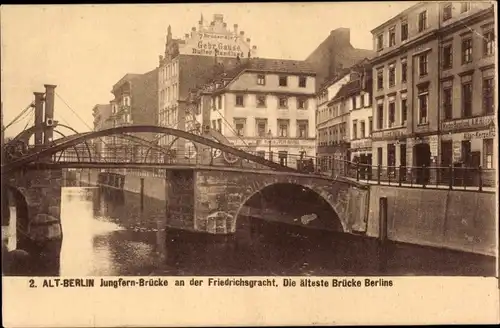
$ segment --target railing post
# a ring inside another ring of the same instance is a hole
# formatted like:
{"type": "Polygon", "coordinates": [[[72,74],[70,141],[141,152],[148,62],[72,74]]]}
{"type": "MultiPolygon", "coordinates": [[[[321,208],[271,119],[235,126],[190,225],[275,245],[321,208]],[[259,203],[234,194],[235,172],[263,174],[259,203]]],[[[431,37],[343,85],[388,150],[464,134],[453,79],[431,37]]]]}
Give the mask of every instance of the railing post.
{"type": "Polygon", "coordinates": [[[379,200],[379,241],[382,243],[386,242],[387,238],[387,224],[388,210],[387,206],[388,202],[387,201],[387,197],[380,197],[379,200]]]}
{"type": "Polygon", "coordinates": [[[427,177],[426,166],[424,165],[422,165],[422,177],[423,179],[422,184],[423,188],[426,188],[426,183],[427,177]]]}
{"type": "Polygon", "coordinates": [[[142,176],[140,179],[140,208],[142,212],[144,209],[144,179],[142,176]]]}
{"type": "Polygon", "coordinates": [[[377,180],[379,186],[381,182],[381,166],[379,163],[377,166],[377,180]]]}
{"type": "Polygon", "coordinates": [[[454,178],[453,174],[454,172],[452,163],[450,166],[449,164],[449,190],[452,190],[453,188],[453,182],[454,178]]]}
{"type": "Polygon", "coordinates": [[[403,168],[402,165],[399,165],[399,170],[398,181],[398,185],[401,186],[402,186],[402,178],[403,170],[402,172],[403,168]]]}
{"type": "Polygon", "coordinates": [[[360,171],[359,173],[360,165],[359,163],[356,163],[356,181],[359,181],[359,177],[360,171]]]}
{"type": "Polygon", "coordinates": [[[478,168],[479,179],[478,184],[479,182],[479,191],[482,191],[483,187],[482,169],[482,168],[480,165],[478,168]]]}

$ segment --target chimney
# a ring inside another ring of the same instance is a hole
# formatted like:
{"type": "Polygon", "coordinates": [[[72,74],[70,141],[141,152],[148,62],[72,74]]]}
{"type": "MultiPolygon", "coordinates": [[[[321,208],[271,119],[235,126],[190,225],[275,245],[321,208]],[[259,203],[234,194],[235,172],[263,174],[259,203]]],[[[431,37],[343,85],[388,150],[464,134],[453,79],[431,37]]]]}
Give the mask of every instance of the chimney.
{"type": "Polygon", "coordinates": [[[240,31],[240,36],[243,37],[245,33],[244,31],[240,31]]]}
{"type": "Polygon", "coordinates": [[[195,37],[194,36],[196,32],[196,27],[192,27],[191,32],[191,37],[195,37]]]}
{"type": "Polygon", "coordinates": [[[250,43],[251,41],[250,37],[249,39],[248,37],[246,40],[247,43],[250,43]]]}
{"type": "Polygon", "coordinates": [[[53,138],[53,129],[52,125],[54,120],[54,101],[55,91],[56,85],[44,84],[46,90],[45,95],[45,124],[49,126],[45,132],[44,139],[44,143],[47,144],[51,142],[53,138]]]}
{"type": "MultiPolygon", "coordinates": [[[[34,92],[35,100],[35,126],[38,126],[37,127],[42,125],[44,120],[43,114],[44,110],[43,109],[44,93],[42,92],[34,92]]],[[[38,146],[43,144],[43,130],[36,130],[35,135],[35,145],[38,146]]]]}
{"type": "Polygon", "coordinates": [[[233,27],[234,27],[234,31],[235,35],[238,35],[238,24],[234,24],[233,27]]]}

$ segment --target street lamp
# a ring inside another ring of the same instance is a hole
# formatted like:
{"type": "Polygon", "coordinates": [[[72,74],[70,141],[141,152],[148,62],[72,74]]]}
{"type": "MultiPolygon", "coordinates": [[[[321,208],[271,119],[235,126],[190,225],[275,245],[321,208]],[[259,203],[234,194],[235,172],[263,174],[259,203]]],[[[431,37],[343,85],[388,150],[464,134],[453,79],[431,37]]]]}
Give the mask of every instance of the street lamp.
{"type": "Polygon", "coordinates": [[[270,129],[269,130],[267,134],[269,141],[268,140],[269,146],[269,150],[268,148],[269,154],[269,160],[272,161],[273,161],[272,144],[272,136],[273,138],[272,133],[270,129]]]}

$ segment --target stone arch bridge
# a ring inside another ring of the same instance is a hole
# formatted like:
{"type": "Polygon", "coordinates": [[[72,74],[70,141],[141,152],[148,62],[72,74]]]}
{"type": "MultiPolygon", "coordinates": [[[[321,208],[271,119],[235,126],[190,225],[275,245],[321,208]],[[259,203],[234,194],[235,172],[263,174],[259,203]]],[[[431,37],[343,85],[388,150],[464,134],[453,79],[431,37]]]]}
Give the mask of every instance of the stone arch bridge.
{"type": "MultiPolygon", "coordinates": [[[[368,187],[343,179],[333,179],[299,172],[295,169],[281,165],[214,139],[184,131],[158,126],[126,126],[117,128],[66,136],[58,139],[2,164],[2,173],[12,188],[16,188],[26,203],[22,212],[27,217],[20,220],[23,224],[20,233],[28,237],[25,240],[43,244],[43,239],[54,240],[63,237],[60,221],[61,188],[63,177],[63,168],[71,167],[72,163],[66,166],[53,162],[54,155],[82,144],[91,156],[88,141],[97,138],[114,135],[127,135],[128,140],[138,140],[129,134],[138,133],[163,133],[186,139],[205,148],[217,149],[242,161],[252,162],[258,166],[233,165],[213,166],[213,158],[204,156],[194,165],[179,164],[153,163],[157,168],[166,170],[166,177],[163,182],[167,225],[183,229],[215,234],[230,234],[236,230],[236,218],[246,211],[244,205],[252,196],[275,184],[284,184],[300,186],[316,193],[330,206],[344,232],[366,231],[368,196],[368,187]]],[[[123,167],[137,165],[141,163],[105,163],[92,161],[79,161],[79,169],[95,169],[102,165],[119,165],[123,167]]],[[[28,140],[30,134],[37,130],[33,129],[16,140],[28,140]]],[[[126,179],[140,178],[126,175],[126,179]]]]}

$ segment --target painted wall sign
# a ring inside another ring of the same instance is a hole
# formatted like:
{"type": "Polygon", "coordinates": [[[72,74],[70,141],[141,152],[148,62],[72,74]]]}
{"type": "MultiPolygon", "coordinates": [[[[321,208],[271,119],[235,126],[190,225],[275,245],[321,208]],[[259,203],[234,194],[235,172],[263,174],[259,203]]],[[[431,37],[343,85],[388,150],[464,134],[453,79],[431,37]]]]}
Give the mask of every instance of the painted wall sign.
{"type": "Polygon", "coordinates": [[[227,33],[217,33],[204,31],[202,32],[193,33],[190,37],[186,39],[185,44],[180,45],[179,50],[180,54],[192,55],[211,56],[228,57],[236,58],[238,56],[242,58],[247,57],[248,53],[251,49],[250,45],[244,41],[241,37],[236,35],[232,32],[228,31],[227,33]]]}
{"type": "Polygon", "coordinates": [[[495,118],[493,114],[489,116],[484,116],[472,118],[465,119],[461,119],[450,121],[443,122],[441,127],[443,131],[449,131],[462,129],[473,128],[482,128],[486,127],[493,122],[494,122],[495,118]]]}

